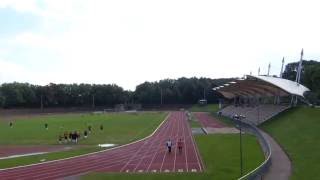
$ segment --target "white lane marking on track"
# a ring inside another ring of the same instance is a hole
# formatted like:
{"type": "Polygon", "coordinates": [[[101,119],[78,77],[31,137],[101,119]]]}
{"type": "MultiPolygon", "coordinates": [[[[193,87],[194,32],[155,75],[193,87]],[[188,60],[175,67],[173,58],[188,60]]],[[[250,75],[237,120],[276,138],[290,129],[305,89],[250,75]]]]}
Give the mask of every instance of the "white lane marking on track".
{"type": "Polygon", "coordinates": [[[202,164],[199,159],[200,159],[198,150],[195,144],[193,136],[191,130],[190,126],[188,126],[188,132],[191,139],[193,149],[196,155],[197,163],[198,161],[199,170],[202,171],[202,164]]]}
{"type": "MultiPolygon", "coordinates": [[[[147,150],[140,159],[138,163],[133,170],[134,173],[139,167],[145,157],[147,157],[146,153],[147,155],[148,153],[153,151],[154,145],[154,144],[158,142],[157,139],[158,138],[162,139],[161,138],[161,133],[158,133],[152,140],[148,148],[147,149],[147,150]]],[[[146,172],[148,170],[147,168],[146,172]]],[[[167,125],[166,123],[165,125],[167,125]]]]}
{"type": "Polygon", "coordinates": [[[181,131],[180,128],[181,123],[181,119],[178,119],[177,128],[178,129],[176,134],[175,137],[176,140],[175,141],[176,145],[174,149],[175,151],[174,163],[173,168],[174,173],[176,170],[176,166],[175,168],[176,165],[177,151],[178,146],[177,148],[177,142],[178,142],[180,137],[179,136],[179,131],[181,131]]]}
{"type": "MultiPolygon", "coordinates": [[[[155,152],[153,156],[151,161],[150,162],[148,166],[147,171],[149,170],[152,164],[152,163],[154,160],[156,156],[159,152],[159,151],[158,152],[159,148],[161,148],[161,144],[163,143],[159,143],[157,147],[158,150],[155,152]]],[[[165,132],[166,133],[163,133],[160,139],[160,141],[164,140],[165,139],[165,135],[166,135],[170,128],[168,127],[169,125],[169,120],[168,120],[166,125],[165,132]]],[[[172,116],[171,112],[170,115],[171,116],[172,116]]],[[[160,151],[161,153],[162,151],[160,149],[160,151]]],[[[169,119],[169,118],[170,117],[166,118],[169,119]]],[[[161,170],[162,169],[158,170],[161,171],[161,170]]]]}
{"type": "MultiPolygon", "coordinates": [[[[171,138],[173,134],[174,128],[174,124],[175,124],[177,119],[175,118],[171,121],[173,121],[171,126],[171,130],[169,138],[171,138]]],[[[166,157],[168,153],[165,153],[163,159],[162,158],[162,162],[160,170],[161,172],[164,164],[164,162],[166,157]]]]}
{"type": "MultiPolygon", "coordinates": [[[[184,140],[183,138],[184,142],[184,147],[185,151],[184,149],[185,155],[185,160],[186,170],[188,173],[188,164],[187,153],[186,138],[189,137],[185,135],[186,131],[185,132],[186,129],[184,128],[188,128],[186,123],[184,123],[183,126],[183,130],[184,140]]],[[[182,114],[182,116],[185,116],[185,114],[182,114]]],[[[185,121],[185,119],[182,120],[185,121]]]]}
{"type": "Polygon", "coordinates": [[[48,164],[50,163],[57,162],[65,160],[72,159],[80,157],[82,157],[90,155],[94,155],[100,153],[109,151],[117,149],[128,146],[132,144],[134,144],[140,142],[153,136],[162,125],[166,122],[167,122],[168,117],[170,116],[171,112],[169,112],[166,117],[157,127],[151,134],[146,137],[143,138],[130,143],[118,146],[108,149],[94,152],[80,155],[66,158],[55,160],[38,163],[31,164],[27,165],[23,165],[9,168],[6,168],[0,169],[2,171],[6,170],[15,169],[32,166],[44,164],[48,164]]]}
{"type": "MultiPolygon", "coordinates": [[[[109,149],[107,150],[117,149],[121,147],[124,147],[136,143],[140,142],[142,140],[139,140],[132,143],[114,148],[109,149]]],[[[49,176],[49,174],[52,174],[51,178],[52,177],[58,177],[56,172],[52,173],[51,173],[51,170],[48,175],[48,173],[46,173],[46,177],[50,177],[49,176]]],[[[98,156],[96,155],[97,153],[107,151],[105,150],[101,151],[98,151],[100,152],[85,154],[87,155],[91,155],[90,157],[98,156]]],[[[23,175],[22,173],[21,175],[20,172],[18,176],[21,177],[26,176],[26,174],[30,174],[30,171],[24,171],[23,175]]],[[[155,131],[157,131],[166,121],[169,115],[168,113],[168,115],[164,121],[159,125],[155,131]]],[[[89,167],[92,168],[90,169],[95,168],[104,169],[100,166],[102,165],[94,165],[89,167]]],[[[72,159],[76,158],[74,157],[70,157],[72,158],[66,158],[66,159],[50,161],[51,162],[59,162],[63,160],[72,159]]],[[[19,171],[18,167],[14,167],[16,168],[8,168],[8,169],[12,169],[18,171],[19,171]]],[[[73,169],[72,171],[78,172],[74,174],[79,174],[78,170],[73,169]]],[[[27,167],[35,165],[33,164],[34,165],[30,165],[22,166],[23,167],[27,167]]],[[[121,158],[123,159],[118,161],[120,163],[125,159],[121,158]]],[[[7,170],[7,169],[0,169],[0,171],[2,171],[7,170]]],[[[54,168],[60,170],[65,168],[54,168]]],[[[86,155],[80,155],[79,158],[86,155]]],[[[40,174],[35,177],[40,177],[39,175],[42,173],[37,173],[40,174]]],[[[44,163],[38,163],[38,165],[41,164],[46,164],[44,163]]],[[[111,167],[115,165],[111,165],[107,167],[111,167]]],[[[150,137],[154,134],[152,134],[148,136],[150,137]]],[[[48,169],[46,169],[44,170],[48,172],[48,169]]],[[[53,164],[49,165],[51,166],[55,165],[53,164]]],[[[149,137],[144,138],[145,139],[149,137]]],[[[60,175],[62,176],[61,173],[60,175]]],[[[126,151],[128,151],[127,149],[126,151]]]]}

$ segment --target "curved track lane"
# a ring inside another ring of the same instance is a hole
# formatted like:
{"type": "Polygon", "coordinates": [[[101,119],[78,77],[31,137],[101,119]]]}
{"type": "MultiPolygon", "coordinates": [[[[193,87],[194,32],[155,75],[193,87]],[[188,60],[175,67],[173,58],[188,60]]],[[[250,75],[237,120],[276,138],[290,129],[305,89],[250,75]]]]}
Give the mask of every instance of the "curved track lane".
{"type": "Polygon", "coordinates": [[[187,122],[187,118],[184,112],[171,112],[167,119],[152,136],[141,141],[137,142],[117,148],[96,153],[73,158],[21,167],[0,170],[0,179],[36,179],[40,180],[49,179],[57,179],[72,176],[76,176],[92,172],[177,172],[198,172],[203,171],[202,161],[192,136],[191,130],[187,122]],[[172,152],[169,154],[166,150],[165,143],[168,138],[172,139],[174,144],[172,152]],[[183,138],[184,146],[182,153],[179,153],[175,144],[179,138],[183,138]]]}

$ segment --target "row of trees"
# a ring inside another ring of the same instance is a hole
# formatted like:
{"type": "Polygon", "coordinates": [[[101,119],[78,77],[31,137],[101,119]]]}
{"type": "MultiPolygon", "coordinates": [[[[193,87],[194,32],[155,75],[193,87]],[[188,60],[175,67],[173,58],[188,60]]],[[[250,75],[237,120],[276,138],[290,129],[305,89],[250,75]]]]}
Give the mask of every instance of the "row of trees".
{"type": "MultiPolygon", "coordinates": [[[[304,85],[309,88],[312,91],[308,93],[307,92],[306,96],[310,102],[314,104],[315,103],[319,104],[320,102],[320,62],[312,60],[308,61],[303,61],[302,63],[302,67],[301,78],[300,83],[304,85]]],[[[294,62],[286,65],[285,72],[284,70],[283,76],[284,78],[295,81],[299,62],[294,62]]]]}
{"type": "Polygon", "coordinates": [[[160,103],[169,104],[192,104],[197,103],[198,100],[203,98],[207,99],[208,103],[216,103],[221,96],[213,91],[212,92],[212,88],[220,84],[230,81],[232,79],[221,79],[199,78],[181,78],[177,79],[169,79],[161,80],[158,82],[146,82],[137,86],[134,95],[134,99],[138,102],[144,104],[162,104],[160,103]]]}
{"type": "Polygon", "coordinates": [[[16,107],[40,107],[42,103],[43,107],[60,107],[83,106],[90,106],[94,105],[101,106],[110,106],[128,101],[129,96],[130,92],[124,90],[120,87],[116,85],[101,85],[79,84],[50,84],[46,86],[41,86],[33,85],[26,83],[6,83],[1,85],[0,90],[0,105],[5,108],[16,107]]]}
{"type": "Polygon", "coordinates": [[[217,85],[229,80],[227,79],[215,79],[217,80],[206,78],[182,78],[178,79],[167,79],[156,82],[146,82],[137,86],[134,92],[125,90],[117,85],[75,84],[50,84],[45,86],[41,86],[24,83],[5,83],[0,86],[0,107],[8,108],[17,107],[40,107],[42,103],[43,107],[68,107],[91,106],[107,106],[112,107],[116,104],[134,103],[149,104],[161,104],[161,100],[163,104],[189,104],[196,103],[197,101],[205,96],[209,102],[217,102],[219,95],[213,93],[211,89],[217,85]]]}
{"type": "MultiPolygon", "coordinates": [[[[135,91],[127,91],[120,87],[114,84],[103,85],[89,84],[50,84],[45,86],[41,86],[24,83],[5,83],[0,86],[0,107],[8,108],[17,107],[40,107],[41,103],[45,107],[68,107],[91,106],[107,106],[112,107],[116,104],[134,103],[139,104],[194,104],[200,99],[204,98],[208,100],[208,103],[216,103],[221,96],[213,91],[212,88],[233,80],[231,79],[190,78],[180,78],[178,79],[167,79],[154,82],[146,82],[137,86],[135,91]]],[[[303,61],[303,66],[301,78],[301,83],[310,88],[312,92],[306,95],[311,103],[319,103],[320,95],[320,62],[314,61],[303,61]]],[[[298,64],[297,62],[287,64],[282,77],[295,81],[298,64]]]]}

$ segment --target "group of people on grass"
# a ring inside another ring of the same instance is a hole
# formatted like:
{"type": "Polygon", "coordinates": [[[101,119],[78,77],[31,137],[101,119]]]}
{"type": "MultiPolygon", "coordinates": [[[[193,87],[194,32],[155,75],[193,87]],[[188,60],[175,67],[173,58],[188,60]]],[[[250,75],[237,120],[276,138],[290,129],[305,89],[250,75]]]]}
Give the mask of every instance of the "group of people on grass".
{"type": "MultiPolygon", "coordinates": [[[[173,143],[171,140],[172,139],[168,139],[166,143],[166,146],[169,154],[171,154],[172,148],[174,144],[173,143]]],[[[179,138],[178,143],[177,141],[178,150],[180,154],[182,153],[183,143],[182,138],[179,138]]]]}
{"type": "Polygon", "coordinates": [[[72,132],[65,131],[62,136],[62,134],[59,135],[59,140],[58,138],[59,144],[71,142],[74,143],[78,143],[78,139],[79,139],[81,135],[80,133],[76,131],[72,132]]]}
{"type": "MultiPolygon", "coordinates": [[[[81,133],[77,131],[72,131],[74,132],[70,131],[71,132],[65,131],[64,133],[59,135],[58,140],[59,144],[66,143],[70,143],[68,142],[74,143],[78,143],[78,142],[81,137],[81,133]]],[[[86,139],[87,139],[89,134],[91,134],[92,130],[92,126],[90,125],[89,125],[86,130],[83,131],[83,138],[86,139]]],[[[102,123],[100,126],[100,130],[102,131],[104,129],[102,123]]]]}

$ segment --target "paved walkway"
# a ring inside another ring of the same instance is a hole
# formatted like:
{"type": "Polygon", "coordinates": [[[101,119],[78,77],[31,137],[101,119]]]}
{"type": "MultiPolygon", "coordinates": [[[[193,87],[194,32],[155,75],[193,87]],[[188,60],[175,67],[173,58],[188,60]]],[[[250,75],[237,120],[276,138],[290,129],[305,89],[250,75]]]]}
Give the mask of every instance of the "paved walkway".
{"type": "Polygon", "coordinates": [[[291,162],[287,155],[275,140],[269,135],[261,130],[262,133],[265,138],[270,142],[271,146],[272,155],[271,158],[272,164],[269,168],[268,172],[266,172],[266,175],[262,178],[265,180],[288,180],[290,176],[292,171],[291,168],[291,162]]]}

